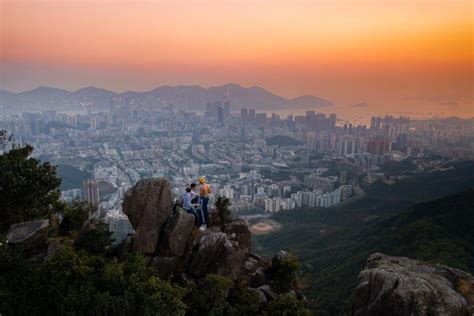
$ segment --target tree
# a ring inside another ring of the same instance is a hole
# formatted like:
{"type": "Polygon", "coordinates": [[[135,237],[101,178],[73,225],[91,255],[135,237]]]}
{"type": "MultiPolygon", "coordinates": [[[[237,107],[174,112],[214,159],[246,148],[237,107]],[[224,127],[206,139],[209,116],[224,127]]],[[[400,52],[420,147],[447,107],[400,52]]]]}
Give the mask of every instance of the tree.
{"type": "Polygon", "coordinates": [[[229,208],[231,204],[228,198],[220,197],[219,196],[217,200],[215,203],[219,216],[222,225],[230,222],[232,219],[230,208],[229,208]]]}
{"type": "Polygon", "coordinates": [[[64,208],[60,212],[63,217],[62,221],[59,228],[61,234],[64,235],[72,231],[76,231],[80,230],[95,210],[94,206],[86,202],[78,200],[74,200],[73,202],[67,205],[64,205],[64,208]]]}
{"type": "Polygon", "coordinates": [[[12,149],[0,156],[0,232],[5,232],[11,224],[24,221],[33,220],[48,215],[51,211],[54,205],[58,203],[60,179],[56,175],[56,168],[48,163],[42,163],[38,160],[30,157],[33,150],[33,146],[27,145],[21,148],[14,143],[3,131],[0,135],[0,142],[5,149],[6,144],[11,144],[12,149]]]}
{"type": "Polygon", "coordinates": [[[111,249],[113,241],[111,238],[112,233],[109,229],[108,225],[103,222],[99,220],[91,220],[90,222],[86,223],[79,233],[79,234],[74,243],[74,245],[77,249],[84,250],[90,253],[100,255],[104,255],[111,249]]]}
{"type": "Polygon", "coordinates": [[[295,296],[290,293],[285,294],[281,294],[278,298],[274,300],[268,305],[267,310],[268,315],[287,316],[298,316],[311,315],[310,310],[306,309],[304,305],[301,301],[297,300],[295,296]]]}

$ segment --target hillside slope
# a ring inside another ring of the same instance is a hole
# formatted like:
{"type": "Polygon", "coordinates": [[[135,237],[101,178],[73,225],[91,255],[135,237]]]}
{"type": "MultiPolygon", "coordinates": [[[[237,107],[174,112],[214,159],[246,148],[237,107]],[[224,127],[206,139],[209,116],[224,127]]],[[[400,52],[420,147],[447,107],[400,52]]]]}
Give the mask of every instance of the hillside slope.
{"type": "Polygon", "coordinates": [[[431,262],[437,262],[472,272],[474,268],[474,240],[471,232],[474,228],[474,175],[471,163],[460,168],[440,173],[427,174],[390,186],[380,184],[369,190],[367,196],[351,204],[334,209],[304,209],[276,214],[273,218],[283,224],[283,229],[277,233],[256,238],[261,251],[265,252],[278,247],[287,248],[298,254],[302,263],[304,283],[313,309],[339,315],[349,313],[356,277],[369,255],[375,252],[381,252],[389,255],[406,256],[431,262]],[[442,197],[457,191],[465,193],[451,195],[431,202],[422,202],[437,196],[442,197]]]}

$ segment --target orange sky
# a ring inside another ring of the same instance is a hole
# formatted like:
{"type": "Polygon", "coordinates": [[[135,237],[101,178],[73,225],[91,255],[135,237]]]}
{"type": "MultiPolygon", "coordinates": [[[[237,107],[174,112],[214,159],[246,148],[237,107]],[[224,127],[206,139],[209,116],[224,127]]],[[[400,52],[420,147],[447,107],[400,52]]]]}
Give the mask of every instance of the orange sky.
{"type": "Polygon", "coordinates": [[[0,0],[1,62],[1,88],[19,91],[42,85],[50,85],[72,89],[92,85],[118,90],[146,90],[162,84],[199,84],[205,86],[236,82],[246,85],[259,85],[285,96],[312,94],[327,98],[342,106],[362,102],[389,108],[403,102],[412,104],[416,100],[453,100],[458,102],[458,108],[447,111],[473,112],[473,1],[469,0],[241,0],[129,0],[0,0]]]}

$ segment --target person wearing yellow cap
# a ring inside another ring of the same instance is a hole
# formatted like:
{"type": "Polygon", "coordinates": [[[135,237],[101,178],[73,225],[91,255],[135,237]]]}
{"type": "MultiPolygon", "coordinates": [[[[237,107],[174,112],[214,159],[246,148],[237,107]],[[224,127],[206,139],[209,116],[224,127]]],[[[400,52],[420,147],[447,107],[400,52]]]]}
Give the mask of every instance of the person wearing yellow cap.
{"type": "Polygon", "coordinates": [[[211,193],[211,189],[209,185],[206,182],[205,178],[202,177],[198,180],[200,184],[200,203],[202,214],[203,212],[204,230],[206,227],[206,220],[208,217],[208,208],[207,208],[209,200],[209,194],[211,193]]]}

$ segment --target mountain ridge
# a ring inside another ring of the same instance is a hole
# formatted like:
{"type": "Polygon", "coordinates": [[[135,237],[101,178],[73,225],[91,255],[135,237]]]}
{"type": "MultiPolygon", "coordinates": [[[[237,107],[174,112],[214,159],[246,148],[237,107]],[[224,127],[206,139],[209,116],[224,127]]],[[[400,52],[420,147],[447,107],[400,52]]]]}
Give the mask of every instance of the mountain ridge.
{"type": "Polygon", "coordinates": [[[22,108],[26,104],[29,104],[24,110],[33,109],[31,110],[54,109],[60,109],[61,105],[66,105],[73,108],[91,107],[95,109],[104,109],[110,105],[112,98],[120,98],[141,105],[174,104],[177,108],[189,110],[205,110],[207,102],[224,101],[228,95],[231,102],[232,110],[236,111],[243,107],[254,108],[258,110],[279,109],[307,109],[325,107],[334,105],[331,101],[317,96],[305,95],[294,98],[284,97],[258,86],[245,87],[235,83],[229,83],[224,85],[208,87],[208,88],[197,85],[180,85],[176,86],[164,85],[145,91],[128,91],[118,92],[93,86],[84,87],[73,91],[53,87],[41,86],[33,89],[15,93],[2,89],[2,101],[3,105],[22,108]]]}

